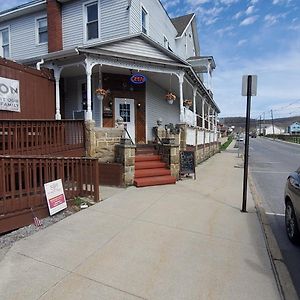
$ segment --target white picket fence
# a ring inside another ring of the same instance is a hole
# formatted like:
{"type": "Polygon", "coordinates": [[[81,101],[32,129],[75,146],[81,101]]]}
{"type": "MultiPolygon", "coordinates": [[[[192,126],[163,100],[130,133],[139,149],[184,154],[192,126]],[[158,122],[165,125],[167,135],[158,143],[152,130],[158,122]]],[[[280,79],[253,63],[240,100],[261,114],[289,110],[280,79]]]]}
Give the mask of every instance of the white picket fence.
{"type": "Polygon", "coordinates": [[[218,140],[218,134],[217,132],[205,130],[193,127],[188,127],[187,130],[186,144],[188,145],[195,146],[196,144],[199,145],[203,145],[204,143],[204,138],[206,144],[208,143],[217,142],[218,140]],[[197,134],[197,138],[196,140],[196,136],[197,134]]]}

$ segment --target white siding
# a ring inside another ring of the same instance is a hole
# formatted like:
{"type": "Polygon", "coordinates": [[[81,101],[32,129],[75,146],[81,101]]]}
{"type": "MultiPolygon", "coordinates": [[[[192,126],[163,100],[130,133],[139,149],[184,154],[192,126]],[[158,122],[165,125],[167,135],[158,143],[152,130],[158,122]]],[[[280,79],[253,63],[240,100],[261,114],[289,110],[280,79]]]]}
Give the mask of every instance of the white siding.
{"type": "Polygon", "coordinates": [[[173,61],[171,58],[153,46],[149,44],[145,41],[139,38],[132,38],[132,39],[124,41],[118,42],[112,44],[101,46],[101,50],[111,51],[114,52],[128,54],[132,54],[144,57],[150,58],[154,58],[163,60],[168,61],[173,61]]]}
{"type": "MultiPolygon", "coordinates": [[[[100,14],[100,34],[99,41],[101,41],[128,35],[129,33],[129,10],[127,10],[128,2],[127,0],[99,0],[100,14]]],[[[83,11],[84,7],[83,4],[88,1],[80,0],[72,1],[64,4],[62,8],[63,32],[63,39],[64,49],[72,48],[76,46],[80,46],[84,44],[84,26],[83,11]]]]}
{"type": "Polygon", "coordinates": [[[141,32],[140,12],[140,0],[132,0],[132,2],[130,10],[130,33],[132,34],[141,32]]]}
{"type": "Polygon", "coordinates": [[[11,59],[16,60],[26,59],[31,57],[40,56],[44,55],[48,53],[48,44],[36,45],[36,28],[35,26],[36,18],[44,16],[46,14],[46,10],[32,14],[28,15],[5,22],[0,23],[0,28],[8,26],[10,27],[10,51],[11,59]]]}
{"type": "Polygon", "coordinates": [[[62,14],[63,36],[63,49],[71,48],[77,46],[83,45],[83,8],[82,3],[85,1],[80,0],[76,1],[71,1],[62,5],[62,14]]]}
{"type": "Polygon", "coordinates": [[[185,59],[186,59],[190,57],[195,56],[195,47],[194,43],[192,27],[191,24],[190,24],[182,38],[176,40],[176,54],[185,59]]]}
{"type": "Polygon", "coordinates": [[[148,80],[146,84],[146,120],[147,126],[146,130],[147,134],[147,141],[153,140],[152,132],[152,128],[157,125],[157,120],[161,117],[163,125],[171,123],[178,124],[180,120],[179,117],[180,112],[179,109],[179,102],[177,98],[172,105],[168,104],[165,98],[167,91],[163,89],[156,84],[152,81],[148,80]]]}
{"type": "MultiPolygon", "coordinates": [[[[177,32],[168,16],[158,0],[139,0],[138,7],[136,3],[135,4],[134,11],[131,15],[132,21],[131,19],[131,24],[134,24],[134,30],[137,30],[137,32],[141,32],[141,5],[145,7],[145,8],[149,14],[149,36],[154,40],[162,45],[164,40],[164,34],[169,41],[171,49],[176,53],[175,44],[175,39],[177,32]]],[[[136,2],[137,0],[132,1],[136,2]]]]}
{"type": "Polygon", "coordinates": [[[100,10],[101,20],[100,31],[101,29],[101,39],[104,40],[110,39],[122,36],[125,36],[129,34],[129,14],[130,10],[127,10],[128,4],[128,0],[101,0],[100,10]]]}

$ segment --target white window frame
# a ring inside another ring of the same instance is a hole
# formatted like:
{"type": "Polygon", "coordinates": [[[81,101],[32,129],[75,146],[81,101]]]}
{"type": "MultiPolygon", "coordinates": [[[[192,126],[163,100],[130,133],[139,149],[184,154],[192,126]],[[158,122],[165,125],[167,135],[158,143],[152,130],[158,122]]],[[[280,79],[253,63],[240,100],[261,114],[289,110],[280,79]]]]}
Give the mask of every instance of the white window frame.
{"type": "Polygon", "coordinates": [[[4,58],[3,54],[3,50],[2,35],[2,31],[7,30],[8,30],[8,45],[9,53],[8,57],[5,58],[11,58],[11,43],[10,30],[10,26],[6,26],[4,27],[0,27],[1,36],[0,41],[1,42],[0,45],[0,56],[4,58]]]}
{"type": "Polygon", "coordinates": [[[147,35],[149,35],[149,20],[150,16],[148,11],[142,3],[141,5],[140,13],[141,27],[141,32],[147,35]],[[143,21],[142,15],[143,9],[146,13],[146,21],[145,19],[146,23],[146,27],[145,28],[146,32],[147,33],[143,32],[143,23],[142,19],[143,21]]]}
{"type": "Polygon", "coordinates": [[[92,0],[85,2],[82,4],[83,20],[83,31],[84,43],[91,43],[100,39],[100,4],[98,0],[92,0]],[[95,3],[97,3],[98,11],[98,37],[93,39],[88,39],[87,28],[87,6],[88,6],[95,3]]]}
{"type": "Polygon", "coordinates": [[[168,38],[164,35],[163,36],[163,46],[167,49],[169,49],[169,45],[170,45],[168,38]]]}
{"type": "Polygon", "coordinates": [[[48,44],[49,34],[48,22],[47,15],[41,15],[43,16],[36,17],[35,20],[35,26],[36,44],[37,46],[42,45],[48,44]],[[47,21],[47,42],[40,43],[39,36],[39,20],[41,20],[42,19],[46,19],[47,21]]]}

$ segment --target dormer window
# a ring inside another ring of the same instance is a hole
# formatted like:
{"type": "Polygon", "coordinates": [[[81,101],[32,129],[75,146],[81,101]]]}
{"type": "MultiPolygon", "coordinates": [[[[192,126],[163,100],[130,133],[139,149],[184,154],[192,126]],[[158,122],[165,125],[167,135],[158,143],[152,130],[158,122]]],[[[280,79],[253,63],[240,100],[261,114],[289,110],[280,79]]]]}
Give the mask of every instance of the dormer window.
{"type": "Polygon", "coordinates": [[[5,29],[0,29],[0,56],[2,56],[4,58],[8,58],[10,57],[9,42],[9,28],[3,28],[5,29]]]}
{"type": "Polygon", "coordinates": [[[47,19],[48,18],[44,17],[36,20],[37,28],[37,44],[43,44],[48,42],[48,32],[47,19]]]}
{"type": "Polygon", "coordinates": [[[98,6],[98,2],[96,1],[97,2],[92,2],[85,5],[85,10],[86,30],[86,40],[91,40],[100,38],[99,37],[99,21],[98,6]]]}
{"type": "Polygon", "coordinates": [[[142,31],[144,34],[148,34],[148,13],[144,7],[142,7],[141,14],[142,31]]]}

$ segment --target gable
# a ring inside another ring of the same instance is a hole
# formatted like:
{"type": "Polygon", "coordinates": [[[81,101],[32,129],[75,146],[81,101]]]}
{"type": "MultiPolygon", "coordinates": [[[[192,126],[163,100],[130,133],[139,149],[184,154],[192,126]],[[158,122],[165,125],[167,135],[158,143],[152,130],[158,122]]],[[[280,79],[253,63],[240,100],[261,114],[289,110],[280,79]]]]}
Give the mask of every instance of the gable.
{"type": "Polygon", "coordinates": [[[119,54],[124,56],[125,54],[129,58],[133,58],[145,60],[156,60],[164,62],[178,62],[172,55],[167,53],[159,48],[160,46],[149,42],[145,39],[138,37],[128,39],[114,42],[95,47],[92,48],[109,53],[119,54]]]}

